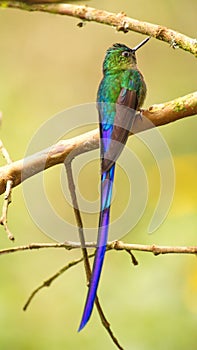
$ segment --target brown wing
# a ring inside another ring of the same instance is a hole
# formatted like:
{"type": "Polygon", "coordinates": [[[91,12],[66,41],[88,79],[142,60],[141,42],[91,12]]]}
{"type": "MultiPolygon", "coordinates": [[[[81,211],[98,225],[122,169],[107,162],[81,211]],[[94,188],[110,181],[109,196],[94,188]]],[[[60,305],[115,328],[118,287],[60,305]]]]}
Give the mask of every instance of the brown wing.
{"type": "Polygon", "coordinates": [[[123,149],[125,145],[128,138],[129,132],[130,132],[135,115],[138,103],[137,98],[136,91],[132,90],[128,90],[124,88],[122,88],[117,101],[116,106],[116,113],[114,121],[114,125],[112,135],[111,142],[108,151],[104,153],[104,157],[102,160],[102,172],[109,170],[114,163],[115,163],[123,149]]]}

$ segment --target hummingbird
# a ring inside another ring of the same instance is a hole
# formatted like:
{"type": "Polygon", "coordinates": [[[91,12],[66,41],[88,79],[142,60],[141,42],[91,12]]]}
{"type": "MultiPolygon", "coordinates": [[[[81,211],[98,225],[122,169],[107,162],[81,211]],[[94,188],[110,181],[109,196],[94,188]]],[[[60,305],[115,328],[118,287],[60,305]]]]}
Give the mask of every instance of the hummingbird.
{"type": "Polygon", "coordinates": [[[99,116],[100,138],[101,179],[100,196],[100,210],[98,230],[97,246],[93,266],[88,292],[81,321],[78,331],[82,330],[89,320],[92,312],[99,282],[107,244],[110,221],[110,211],[115,169],[116,162],[125,145],[132,127],[132,124],[135,118],[136,113],[143,104],[146,94],[146,85],[143,77],[137,66],[136,55],[136,51],[148,41],[151,37],[148,37],[132,49],[123,44],[117,43],[108,49],[103,64],[103,78],[100,83],[97,94],[97,107],[99,116]]]}

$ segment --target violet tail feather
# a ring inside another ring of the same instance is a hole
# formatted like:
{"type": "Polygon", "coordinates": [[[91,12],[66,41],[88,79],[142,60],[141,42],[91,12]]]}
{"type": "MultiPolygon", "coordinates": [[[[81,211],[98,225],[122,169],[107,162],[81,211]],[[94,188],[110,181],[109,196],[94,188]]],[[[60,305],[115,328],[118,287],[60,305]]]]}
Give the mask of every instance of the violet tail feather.
{"type": "Polygon", "coordinates": [[[94,261],[90,283],[87,297],[84,310],[78,332],[82,330],[85,326],[89,320],[92,312],[99,282],[102,268],[105,254],[106,250],[106,246],[108,238],[109,225],[110,215],[110,209],[112,194],[113,185],[115,168],[115,164],[113,164],[111,168],[107,171],[102,174],[101,181],[101,208],[99,220],[99,228],[96,253],[94,261]]]}

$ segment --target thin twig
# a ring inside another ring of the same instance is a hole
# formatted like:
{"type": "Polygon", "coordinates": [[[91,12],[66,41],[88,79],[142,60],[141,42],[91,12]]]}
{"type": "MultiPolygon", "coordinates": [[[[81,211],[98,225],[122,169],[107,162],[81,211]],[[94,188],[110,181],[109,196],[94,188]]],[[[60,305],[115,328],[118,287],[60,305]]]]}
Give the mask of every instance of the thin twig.
{"type": "Polygon", "coordinates": [[[123,250],[130,251],[134,250],[137,251],[148,252],[152,253],[156,256],[160,254],[197,254],[197,246],[167,246],[151,245],[133,244],[125,243],[120,241],[116,241],[107,245],[108,249],[123,250]]]}
{"type": "Polygon", "coordinates": [[[0,223],[4,228],[6,232],[9,239],[13,241],[14,241],[14,237],[10,230],[9,229],[7,222],[8,207],[11,202],[11,198],[12,184],[13,184],[12,180],[8,180],[6,186],[6,190],[4,195],[4,199],[2,209],[2,214],[0,218],[0,223]]]}
{"type": "Polygon", "coordinates": [[[130,255],[131,259],[133,265],[136,266],[139,264],[136,258],[132,252],[131,250],[125,249],[126,252],[130,255]]]}
{"type": "MultiPolygon", "coordinates": [[[[83,257],[88,285],[90,281],[91,277],[91,269],[89,261],[88,256],[84,234],[83,225],[81,215],[78,204],[76,193],[74,180],[72,171],[71,162],[65,162],[65,166],[67,174],[68,184],[72,200],[73,208],[74,211],[77,224],[81,246],[83,257]]],[[[99,301],[98,296],[96,296],[95,300],[95,304],[101,320],[102,324],[108,333],[114,343],[117,347],[118,349],[123,350],[122,346],[120,345],[118,340],[115,336],[111,329],[110,324],[107,320],[99,301]]]]}
{"type": "MultiPolygon", "coordinates": [[[[7,150],[4,146],[2,140],[0,140],[0,150],[3,156],[6,161],[7,164],[11,164],[12,162],[12,161],[9,154],[7,150]]],[[[1,112],[0,114],[1,116],[1,112]]]]}
{"type": "MultiPolygon", "coordinates": [[[[49,248],[63,248],[67,250],[77,249],[81,248],[81,247],[80,243],[76,242],[68,241],[63,242],[65,243],[32,243],[28,245],[24,245],[16,247],[1,249],[0,251],[0,255],[8,254],[18,252],[20,251],[33,250],[31,251],[35,250],[49,248]]],[[[87,247],[94,248],[96,247],[95,243],[87,242],[86,245],[87,247]]]]}
{"type": "MultiPolygon", "coordinates": [[[[7,179],[5,192],[4,196],[4,200],[2,208],[2,214],[0,218],[0,223],[4,228],[6,232],[9,239],[13,241],[14,240],[14,236],[13,235],[9,229],[7,222],[8,211],[8,207],[11,202],[11,194],[12,190],[13,182],[11,179],[7,179]]],[[[8,152],[4,146],[2,141],[0,139],[0,150],[8,165],[12,163],[12,161],[10,157],[8,152]]]]}
{"type": "Polygon", "coordinates": [[[137,20],[126,16],[125,12],[121,12],[117,14],[83,5],[61,4],[54,3],[46,4],[30,4],[28,0],[24,1],[2,0],[0,2],[0,7],[5,8],[15,8],[28,11],[40,11],[49,13],[69,16],[73,17],[78,18],[84,21],[95,22],[115,27],[117,31],[121,31],[125,33],[129,31],[133,31],[154,37],[158,39],[168,43],[172,48],[180,48],[189,52],[197,56],[197,40],[189,37],[183,34],[163,26],[137,20]]]}
{"type": "MultiPolygon", "coordinates": [[[[170,246],[150,245],[136,244],[126,243],[119,241],[114,241],[112,242],[108,242],[107,247],[107,251],[113,250],[122,251],[126,250],[137,251],[152,253],[156,256],[160,254],[186,254],[197,255],[197,246],[170,246]]],[[[28,245],[17,246],[15,247],[3,249],[0,250],[0,255],[4,255],[18,252],[23,251],[28,251],[28,250],[32,251],[40,249],[54,248],[55,249],[67,249],[65,250],[80,249],[81,247],[81,243],[68,241],[63,243],[32,243],[28,245]]],[[[86,242],[86,247],[91,248],[96,248],[96,242],[86,242]]]]}
{"type": "Polygon", "coordinates": [[[91,270],[88,258],[88,255],[85,243],[85,239],[84,234],[82,219],[79,208],[77,199],[75,185],[72,170],[71,162],[65,163],[66,174],[67,172],[68,185],[72,201],[74,214],[75,214],[75,219],[76,219],[79,236],[80,241],[81,245],[84,262],[85,266],[87,280],[88,284],[91,276],[91,270]]]}
{"type": "MultiPolygon", "coordinates": [[[[52,283],[52,282],[66,271],[72,267],[78,264],[83,261],[83,257],[79,259],[77,259],[75,260],[70,262],[66,265],[63,267],[53,275],[46,280],[33,291],[26,302],[23,308],[24,311],[26,311],[32,300],[39,291],[45,287],[49,287],[52,283]]],[[[91,254],[87,257],[90,258],[92,257],[96,254],[92,253],[94,254],[91,254]]]]}

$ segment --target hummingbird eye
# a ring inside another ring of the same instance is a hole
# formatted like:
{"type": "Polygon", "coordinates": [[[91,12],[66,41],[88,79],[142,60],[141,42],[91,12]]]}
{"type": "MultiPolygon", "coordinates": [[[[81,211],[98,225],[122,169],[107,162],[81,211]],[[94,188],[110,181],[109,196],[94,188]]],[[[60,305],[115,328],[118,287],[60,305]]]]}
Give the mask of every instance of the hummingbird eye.
{"type": "Polygon", "coordinates": [[[123,57],[130,57],[130,52],[126,51],[123,51],[122,54],[123,57]]]}

